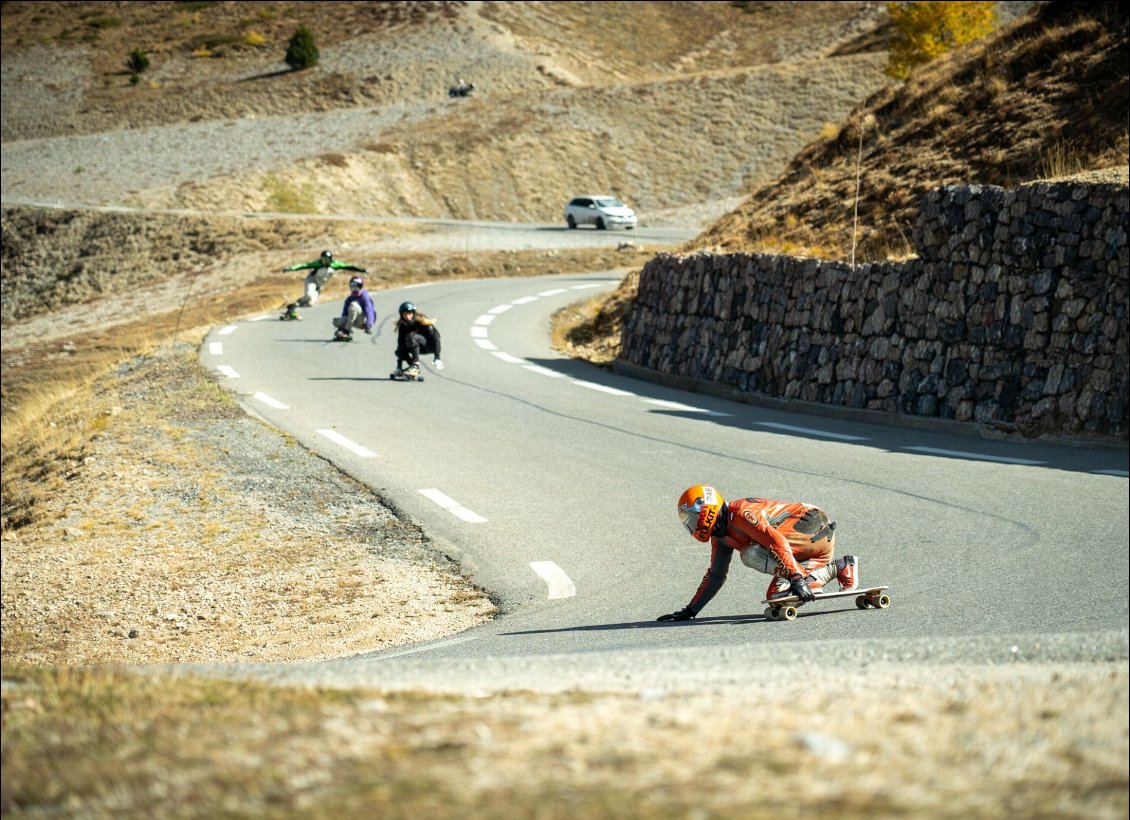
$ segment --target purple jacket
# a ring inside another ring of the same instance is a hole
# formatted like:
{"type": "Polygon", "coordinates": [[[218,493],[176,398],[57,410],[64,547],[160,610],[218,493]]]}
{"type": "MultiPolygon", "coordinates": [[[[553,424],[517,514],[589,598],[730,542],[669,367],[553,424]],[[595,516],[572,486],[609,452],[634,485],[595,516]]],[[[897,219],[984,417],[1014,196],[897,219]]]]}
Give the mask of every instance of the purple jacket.
{"type": "Polygon", "coordinates": [[[349,308],[352,302],[359,302],[365,317],[365,330],[371,329],[375,325],[376,319],[374,304],[366,289],[362,289],[359,293],[355,295],[351,293],[345,300],[342,312],[342,318],[348,318],[349,308]]]}

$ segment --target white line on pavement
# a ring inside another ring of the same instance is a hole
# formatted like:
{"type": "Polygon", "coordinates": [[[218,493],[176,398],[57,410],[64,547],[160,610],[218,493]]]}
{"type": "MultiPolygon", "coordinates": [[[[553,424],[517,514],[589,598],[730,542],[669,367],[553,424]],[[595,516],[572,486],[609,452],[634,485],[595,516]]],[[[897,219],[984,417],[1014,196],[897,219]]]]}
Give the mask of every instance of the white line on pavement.
{"type": "Polygon", "coordinates": [[[545,291],[539,293],[538,296],[545,297],[556,295],[563,293],[565,293],[567,289],[563,288],[558,288],[545,291]]]}
{"type": "Polygon", "coordinates": [[[1114,469],[1104,469],[1102,470],[1093,471],[1097,474],[1119,477],[1130,477],[1130,475],[1127,471],[1114,469]]]}
{"type": "Polygon", "coordinates": [[[492,342],[487,339],[475,339],[476,344],[481,348],[487,350],[497,350],[497,346],[492,342]]]}
{"type": "Polygon", "coordinates": [[[221,373],[230,378],[240,378],[239,374],[235,370],[234,368],[229,365],[220,365],[217,369],[221,373]]]}
{"type": "Polygon", "coordinates": [[[866,438],[852,435],[840,434],[822,430],[770,422],[757,422],[758,425],[784,431],[804,434],[824,438],[845,441],[866,441],[866,438]]]}
{"type": "Polygon", "coordinates": [[[731,414],[722,413],[692,406],[672,401],[653,399],[644,399],[644,402],[668,409],[686,412],[700,413],[713,416],[730,416],[731,414]]]}
{"type": "Polygon", "coordinates": [[[238,325],[230,325],[223,328],[219,331],[219,335],[229,335],[233,333],[238,329],[238,325]]]}
{"type": "Polygon", "coordinates": [[[469,641],[476,640],[478,636],[464,636],[434,643],[393,652],[379,656],[376,660],[380,660],[389,659],[405,655],[432,650],[469,641]]]}
{"type": "Polygon", "coordinates": [[[497,351],[492,354],[505,362],[520,364],[525,362],[526,360],[501,351],[497,351]]]}
{"type": "Polygon", "coordinates": [[[630,396],[634,395],[633,393],[615,388],[609,387],[586,381],[578,380],[574,380],[573,384],[594,390],[607,393],[612,395],[623,396],[630,396]]]}
{"type": "Polygon", "coordinates": [[[253,394],[254,398],[267,405],[276,409],[289,409],[289,407],[281,402],[262,392],[257,392],[253,394]]]}
{"type": "Polygon", "coordinates": [[[487,313],[493,315],[497,315],[503,313],[512,309],[513,305],[511,304],[502,304],[489,309],[487,313]]]}
{"type": "Polygon", "coordinates": [[[218,356],[223,354],[223,344],[220,342],[209,342],[209,354],[218,356]]]}
{"type": "Polygon", "coordinates": [[[489,334],[488,328],[484,326],[472,326],[470,329],[472,338],[487,338],[489,334]]]}
{"type": "Polygon", "coordinates": [[[576,592],[574,583],[564,571],[554,561],[534,561],[529,563],[530,567],[546,582],[548,589],[547,599],[561,599],[575,596],[576,592]]]}
{"type": "Polygon", "coordinates": [[[431,500],[442,508],[450,512],[457,517],[469,523],[484,523],[488,520],[467,509],[435,488],[418,490],[420,493],[431,500]]]}
{"type": "Polygon", "coordinates": [[[521,297],[512,301],[512,305],[522,305],[530,303],[536,301],[538,297],[534,296],[527,296],[525,297],[521,297]]]}
{"type": "Polygon", "coordinates": [[[559,378],[563,378],[564,374],[555,371],[545,367],[537,365],[527,364],[524,368],[536,373],[550,377],[559,378]]]}
{"type": "Polygon", "coordinates": [[[368,458],[375,457],[375,453],[343,436],[334,430],[326,429],[318,429],[317,432],[332,441],[350,450],[361,457],[368,458]]]}
{"type": "Polygon", "coordinates": [[[1013,458],[991,456],[973,452],[942,449],[918,446],[901,448],[903,449],[927,454],[954,457],[1001,463],[1031,466],[1039,465],[1044,462],[1013,458]]]}
{"type": "Polygon", "coordinates": [[[495,315],[485,314],[479,316],[474,322],[475,325],[480,325],[484,326],[488,325],[493,322],[496,317],[495,315]]]}

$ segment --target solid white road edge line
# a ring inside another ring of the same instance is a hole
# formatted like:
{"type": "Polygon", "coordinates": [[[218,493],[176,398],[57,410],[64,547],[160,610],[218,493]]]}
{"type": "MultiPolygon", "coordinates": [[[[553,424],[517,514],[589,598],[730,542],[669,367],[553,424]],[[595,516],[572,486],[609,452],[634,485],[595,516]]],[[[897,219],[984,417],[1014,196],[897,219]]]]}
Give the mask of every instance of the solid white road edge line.
{"type": "Polygon", "coordinates": [[[566,573],[554,561],[533,561],[528,564],[546,583],[548,588],[547,598],[551,600],[573,597],[576,593],[575,585],[566,573]]]}
{"type": "Polygon", "coordinates": [[[420,489],[419,492],[442,508],[450,512],[457,517],[469,523],[486,523],[487,520],[461,505],[437,489],[430,488],[428,489],[420,489]]]}
{"type": "Polygon", "coordinates": [[[376,454],[364,447],[354,442],[335,431],[330,429],[318,429],[317,432],[333,442],[342,446],[360,456],[366,458],[371,458],[376,456],[376,454]]]}
{"type": "Polygon", "coordinates": [[[476,640],[478,636],[465,636],[437,642],[432,644],[387,653],[380,656],[374,660],[382,660],[431,650],[453,645],[469,641],[476,640]]]}

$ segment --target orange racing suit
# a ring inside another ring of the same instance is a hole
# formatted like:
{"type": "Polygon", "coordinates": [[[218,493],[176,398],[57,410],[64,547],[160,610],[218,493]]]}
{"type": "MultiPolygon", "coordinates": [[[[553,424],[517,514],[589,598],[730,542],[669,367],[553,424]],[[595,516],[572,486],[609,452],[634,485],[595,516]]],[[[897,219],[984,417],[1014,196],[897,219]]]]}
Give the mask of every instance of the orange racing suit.
{"type": "Polygon", "coordinates": [[[747,498],[726,503],[712,534],[710,565],[689,606],[696,614],[716,595],[725,582],[733,555],[737,552],[746,566],[774,576],[769,592],[782,579],[794,573],[810,576],[809,583],[820,586],[835,577],[835,564],[830,565],[831,572],[817,572],[832,563],[835,547],[834,524],[822,509],[806,503],[747,498]]]}

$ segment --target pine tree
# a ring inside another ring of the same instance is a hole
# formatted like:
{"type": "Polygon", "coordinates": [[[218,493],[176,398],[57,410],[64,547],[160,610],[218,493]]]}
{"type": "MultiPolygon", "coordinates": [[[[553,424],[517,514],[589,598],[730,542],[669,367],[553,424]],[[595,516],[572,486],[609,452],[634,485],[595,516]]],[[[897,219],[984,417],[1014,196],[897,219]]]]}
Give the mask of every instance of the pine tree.
{"type": "Polygon", "coordinates": [[[286,63],[294,70],[304,69],[316,65],[319,56],[319,52],[311,33],[305,26],[299,26],[289,42],[285,59],[286,63]]]}

